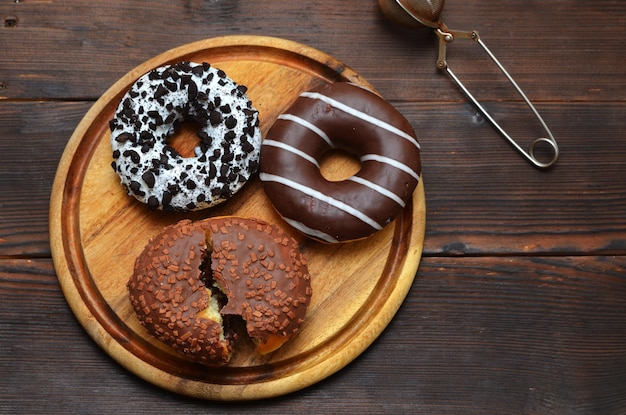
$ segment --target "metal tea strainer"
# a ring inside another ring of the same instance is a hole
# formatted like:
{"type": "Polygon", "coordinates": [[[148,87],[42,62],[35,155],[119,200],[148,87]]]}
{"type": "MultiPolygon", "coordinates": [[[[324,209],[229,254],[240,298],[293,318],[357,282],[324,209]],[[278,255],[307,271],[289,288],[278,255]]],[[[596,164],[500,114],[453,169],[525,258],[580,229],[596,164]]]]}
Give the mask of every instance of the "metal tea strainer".
{"type": "Polygon", "coordinates": [[[445,0],[379,0],[380,7],[384,15],[394,22],[409,27],[425,27],[434,28],[439,40],[437,67],[448,74],[480,112],[511,145],[532,164],[539,168],[548,168],[556,162],[559,155],[559,148],[551,132],[537,110],[510,75],[482,41],[477,31],[458,31],[448,29],[440,19],[445,0]],[[463,84],[449,67],[446,58],[446,45],[453,42],[455,38],[469,39],[477,42],[484,50],[519,93],[538,120],[548,136],[535,139],[531,144],[528,151],[523,149],[494,119],[463,84]],[[539,144],[548,144],[551,150],[552,158],[546,162],[538,160],[535,155],[535,147],[539,144]]]}

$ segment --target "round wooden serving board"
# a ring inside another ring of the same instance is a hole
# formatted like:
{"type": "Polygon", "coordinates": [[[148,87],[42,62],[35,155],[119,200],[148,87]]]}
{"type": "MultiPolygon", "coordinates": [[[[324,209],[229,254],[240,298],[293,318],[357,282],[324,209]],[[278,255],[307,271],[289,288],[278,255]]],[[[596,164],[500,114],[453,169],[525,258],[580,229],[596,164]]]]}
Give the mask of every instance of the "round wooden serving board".
{"type": "MultiPolygon", "coordinates": [[[[372,88],[363,78],[337,60],[319,51],[287,40],[252,36],[234,36],[205,40],[171,50],[144,63],[120,79],[97,101],[77,127],[66,148],[59,165],[51,196],[50,228],[52,253],[61,287],[73,312],[89,334],[105,351],[130,371],[160,387],[189,396],[219,400],[242,400],[272,397],[304,388],[338,371],[365,350],[385,328],[400,306],[412,284],[422,253],[425,224],[424,190],[421,183],[407,207],[394,222],[370,238],[352,243],[326,245],[304,238],[289,227],[272,208],[256,175],[232,200],[216,208],[187,214],[153,211],[126,195],[110,165],[112,160],[108,124],[122,96],[137,78],[155,67],[180,60],[205,61],[223,70],[238,83],[248,86],[248,95],[259,112],[261,128],[264,135],[277,117],[302,92],[322,83],[349,81],[372,88]],[[197,219],[222,215],[253,217],[278,224],[297,239],[308,262],[312,279],[313,297],[301,332],[270,356],[259,356],[245,340],[240,346],[231,364],[225,367],[206,367],[193,363],[152,338],[138,322],[127,298],[126,283],[133,270],[134,261],[149,239],[167,225],[184,218],[197,219]]],[[[355,167],[346,158],[336,157],[324,166],[330,176],[340,177],[355,167]]]]}

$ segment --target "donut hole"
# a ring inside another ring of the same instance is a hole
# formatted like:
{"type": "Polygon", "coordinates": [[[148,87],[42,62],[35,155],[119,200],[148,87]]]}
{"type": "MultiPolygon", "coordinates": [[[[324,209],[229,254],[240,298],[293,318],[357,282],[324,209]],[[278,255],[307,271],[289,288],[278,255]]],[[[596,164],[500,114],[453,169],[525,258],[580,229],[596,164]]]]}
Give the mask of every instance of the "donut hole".
{"type": "Polygon", "coordinates": [[[183,158],[190,158],[195,156],[195,148],[201,145],[201,140],[197,133],[202,129],[201,124],[192,118],[188,118],[176,125],[174,134],[168,138],[168,145],[175,149],[183,158]]]}
{"type": "Polygon", "coordinates": [[[329,181],[343,181],[356,174],[361,168],[361,163],[359,158],[350,152],[337,148],[328,151],[323,155],[320,161],[320,170],[323,177],[329,181]]]}

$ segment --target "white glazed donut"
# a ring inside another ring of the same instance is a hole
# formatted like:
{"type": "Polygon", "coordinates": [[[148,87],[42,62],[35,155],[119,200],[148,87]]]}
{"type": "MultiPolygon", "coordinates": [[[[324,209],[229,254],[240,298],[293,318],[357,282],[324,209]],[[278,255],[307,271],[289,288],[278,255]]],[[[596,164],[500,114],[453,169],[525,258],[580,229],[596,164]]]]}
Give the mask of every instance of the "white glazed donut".
{"type": "Polygon", "coordinates": [[[169,210],[198,210],[208,208],[223,202],[238,191],[258,169],[261,140],[258,113],[246,95],[246,87],[235,83],[224,72],[205,63],[180,62],[175,64],[159,67],[140,77],[123,97],[110,124],[113,159],[112,167],[118,174],[127,193],[154,209],[169,210]],[[178,124],[190,118],[201,125],[198,135],[202,143],[195,149],[195,157],[184,157],[168,144],[168,138],[173,135],[178,124]]]}

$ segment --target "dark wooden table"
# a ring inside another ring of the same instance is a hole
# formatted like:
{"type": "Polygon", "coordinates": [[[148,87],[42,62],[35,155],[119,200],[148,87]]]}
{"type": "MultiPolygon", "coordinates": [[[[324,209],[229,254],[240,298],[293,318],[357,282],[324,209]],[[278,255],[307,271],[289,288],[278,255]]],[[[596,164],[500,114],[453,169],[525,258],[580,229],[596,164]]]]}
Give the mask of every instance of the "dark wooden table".
{"type": "MultiPolygon", "coordinates": [[[[375,0],[253,1],[221,0],[154,1],[4,0],[0,10],[0,413],[254,413],[597,414],[626,414],[626,12],[626,2],[618,0],[577,0],[513,2],[448,0],[443,19],[451,29],[476,30],[535,103],[560,144],[561,156],[554,168],[543,172],[530,166],[478,114],[449,79],[436,70],[437,40],[431,31],[416,32],[395,27],[382,17],[375,0]],[[364,76],[413,123],[422,144],[423,176],[426,190],[427,222],[423,257],[411,291],[392,322],[371,347],[348,366],[319,383],[287,396],[250,403],[223,403],[194,400],[159,389],[125,370],[92,341],[72,314],[59,287],[51,258],[48,231],[49,198],[56,167],[68,139],[87,110],[110,85],[135,66],[169,49],[201,39],[232,34],[275,36],[293,40],[331,54],[364,76]]],[[[510,87],[471,42],[457,41],[449,48],[449,64],[494,114],[525,146],[542,132],[510,87]]]]}

